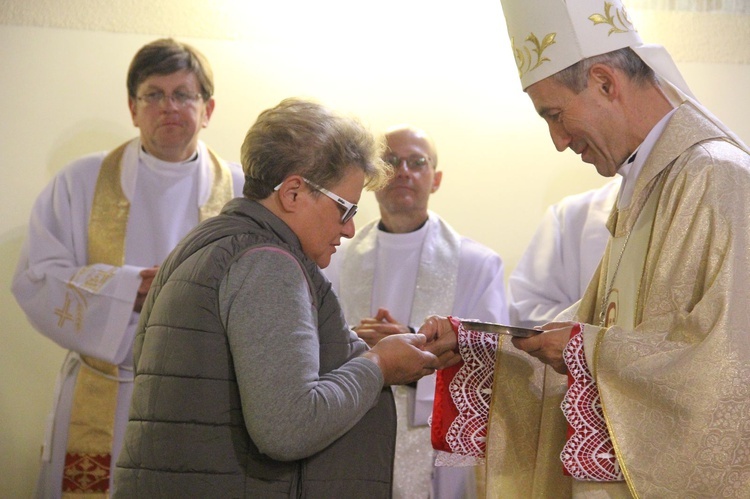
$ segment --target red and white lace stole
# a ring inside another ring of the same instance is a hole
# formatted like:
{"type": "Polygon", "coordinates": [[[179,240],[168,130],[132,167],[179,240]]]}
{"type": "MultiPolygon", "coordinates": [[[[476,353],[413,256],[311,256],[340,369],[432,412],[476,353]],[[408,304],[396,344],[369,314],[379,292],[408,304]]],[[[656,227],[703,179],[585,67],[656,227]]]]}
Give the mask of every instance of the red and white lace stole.
{"type": "Polygon", "coordinates": [[[491,399],[496,354],[499,342],[498,335],[468,330],[455,318],[449,317],[457,334],[459,351],[463,361],[450,368],[437,372],[435,397],[430,424],[433,447],[437,450],[436,466],[466,466],[483,464],[485,455],[488,417],[491,399]]]}
{"type": "Polygon", "coordinates": [[[565,473],[583,481],[620,481],[624,479],[619,466],[607,428],[602,409],[598,389],[588,369],[585,357],[583,336],[581,332],[582,327],[580,324],[571,331],[571,338],[563,353],[563,357],[568,369],[568,389],[561,406],[563,412],[568,422],[568,438],[561,455],[565,473]]]}

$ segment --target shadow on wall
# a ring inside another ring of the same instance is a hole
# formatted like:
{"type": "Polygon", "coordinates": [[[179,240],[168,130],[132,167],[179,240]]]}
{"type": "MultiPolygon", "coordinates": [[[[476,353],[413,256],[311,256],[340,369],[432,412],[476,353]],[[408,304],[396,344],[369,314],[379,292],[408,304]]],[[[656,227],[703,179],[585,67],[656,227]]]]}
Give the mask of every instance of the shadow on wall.
{"type": "MultiPolygon", "coordinates": [[[[93,120],[78,121],[59,135],[57,140],[53,145],[47,159],[48,169],[51,177],[72,161],[85,155],[97,152],[111,150],[128,140],[138,135],[139,130],[134,127],[128,129],[117,121],[93,120]]],[[[125,108],[123,114],[128,113],[125,108]]]]}
{"type": "MultiPolygon", "coordinates": [[[[605,177],[599,174],[594,166],[590,164],[584,163],[577,158],[573,158],[572,162],[559,165],[554,171],[552,176],[544,191],[543,200],[544,211],[551,205],[557,203],[563,198],[569,195],[583,192],[592,189],[598,188],[610,181],[613,177],[605,177]],[[575,178],[579,181],[571,191],[570,182],[570,178],[575,178]]],[[[563,154],[570,156],[568,159],[572,158],[572,152],[566,150],[563,154]]]]}
{"type": "Polygon", "coordinates": [[[15,458],[5,462],[0,478],[0,491],[26,491],[30,494],[36,481],[41,444],[43,440],[46,417],[51,407],[56,376],[65,355],[65,351],[35,331],[16,302],[10,291],[10,285],[21,248],[26,236],[26,226],[15,228],[0,235],[0,282],[4,283],[0,291],[0,315],[3,319],[3,325],[0,331],[0,420],[4,422],[0,428],[0,447],[15,458]]]}

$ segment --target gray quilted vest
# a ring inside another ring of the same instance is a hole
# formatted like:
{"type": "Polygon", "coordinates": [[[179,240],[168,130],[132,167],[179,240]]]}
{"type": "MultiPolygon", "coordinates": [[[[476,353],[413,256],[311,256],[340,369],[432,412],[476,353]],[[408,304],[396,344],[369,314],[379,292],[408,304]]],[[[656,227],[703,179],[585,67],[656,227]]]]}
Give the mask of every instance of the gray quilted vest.
{"type": "Polygon", "coordinates": [[[320,376],[336,368],[362,351],[361,342],[352,343],[337,299],[317,265],[302,254],[298,240],[288,227],[261,205],[240,197],[229,202],[219,215],[197,226],[175,249],[162,266],[142,312],[134,346],[136,372],[134,394],[123,448],[117,463],[114,498],[230,498],[253,497],[367,498],[390,497],[397,417],[390,388],[383,389],[378,403],[348,432],[320,453],[299,461],[280,462],[261,454],[246,431],[228,340],[219,315],[218,288],[228,268],[246,249],[259,244],[280,246],[294,255],[305,269],[318,313],[320,342],[320,376]]]}

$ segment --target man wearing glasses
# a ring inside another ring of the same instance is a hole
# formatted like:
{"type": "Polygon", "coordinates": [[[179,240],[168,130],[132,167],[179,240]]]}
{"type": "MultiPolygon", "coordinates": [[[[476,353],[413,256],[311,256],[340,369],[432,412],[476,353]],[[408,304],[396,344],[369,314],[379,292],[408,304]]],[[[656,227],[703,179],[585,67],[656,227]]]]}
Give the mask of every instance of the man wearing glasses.
{"type": "Polygon", "coordinates": [[[141,308],[159,264],[187,232],[204,219],[215,215],[227,201],[241,194],[245,178],[239,165],[223,162],[198,139],[199,131],[207,126],[214,108],[212,71],[205,57],[189,45],[163,38],[143,46],[133,58],[127,76],[128,102],[133,125],[140,129],[140,135],[108,153],[96,153],[77,160],[59,172],[36,200],[31,217],[28,236],[13,281],[12,291],[35,329],[69,351],[62,369],[43,450],[37,497],[58,497],[62,494],[108,493],[111,485],[110,471],[120,450],[132,391],[132,343],[141,308]]]}
{"type": "MultiPolygon", "coordinates": [[[[381,218],[366,225],[350,240],[344,240],[326,271],[340,299],[348,324],[356,324],[357,334],[371,346],[390,334],[413,331],[421,325],[426,317],[436,313],[461,315],[493,322],[505,322],[507,317],[502,260],[495,252],[457,233],[436,214],[428,210],[429,197],[440,188],[443,172],[437,170],[437,153],[434,143],[424,131],[408,125],[399,125],[386,132],[387,149],[384,160],[393,166],[395,174],[386,187],[376,192],[381,218]]],[[[427,420],[431,413],[434,394],[434,376],[427,376],[413,386],[394,386],[398,418],[396,460],[394,471],[394,497],[475,497],[474,468],[435,468],[427,420]]]]}

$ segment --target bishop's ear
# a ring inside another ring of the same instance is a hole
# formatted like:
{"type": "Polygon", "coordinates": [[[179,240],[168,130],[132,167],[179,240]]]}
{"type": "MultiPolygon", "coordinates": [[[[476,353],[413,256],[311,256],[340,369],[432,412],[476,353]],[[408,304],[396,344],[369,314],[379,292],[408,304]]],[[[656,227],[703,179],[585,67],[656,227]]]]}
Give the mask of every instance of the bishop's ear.
{"type": "Polygon", "coordinates": [[[619,93],[620,88],[619,87],[620,81],[616,72],[612,67],[602,64],[595,64],[590,68],[589,77],[590,79],[589,84],[593,86],[595,90],[605,97],[611,100],[615,98],[619,93]]]}

